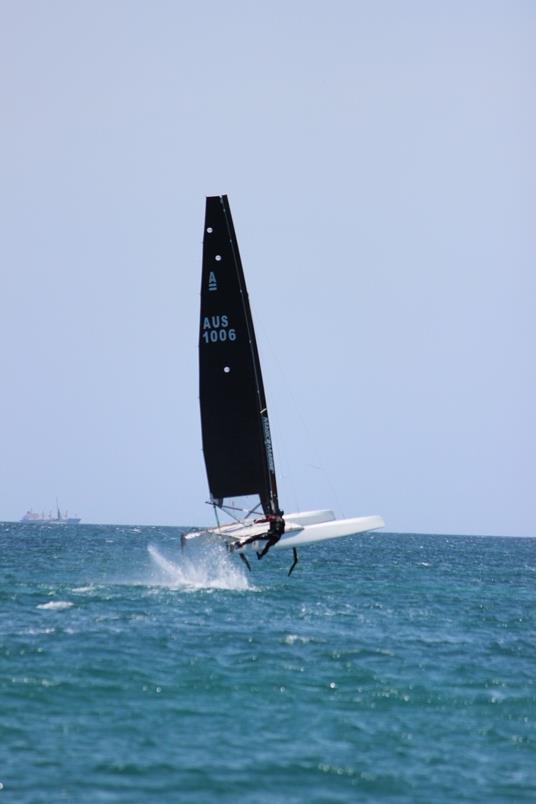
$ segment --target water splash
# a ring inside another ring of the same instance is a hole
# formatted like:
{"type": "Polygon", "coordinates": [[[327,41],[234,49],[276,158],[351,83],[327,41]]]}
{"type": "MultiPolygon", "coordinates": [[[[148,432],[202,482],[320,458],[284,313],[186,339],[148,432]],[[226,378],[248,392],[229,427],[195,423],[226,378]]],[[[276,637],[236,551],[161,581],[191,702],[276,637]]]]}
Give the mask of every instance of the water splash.
{"type": "Polygon", "coordinates": [[[213,589],[241,591],[253,589],[243,569],[234,562],[222,546],[211,544],[207,544],[198,549],[194,546],[189,546],[186,551],[179,553],[171,560],[162,554],[156,546],[150,544],[147,548],[154,565],[151,582],[157,585],[188,590],[213,589]]]}

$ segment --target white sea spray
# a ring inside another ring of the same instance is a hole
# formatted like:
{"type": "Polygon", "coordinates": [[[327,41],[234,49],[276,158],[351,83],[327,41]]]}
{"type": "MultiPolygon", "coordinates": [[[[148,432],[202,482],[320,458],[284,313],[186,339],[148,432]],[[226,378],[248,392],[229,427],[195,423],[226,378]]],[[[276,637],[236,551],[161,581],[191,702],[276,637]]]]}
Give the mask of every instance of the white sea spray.
{"type": "Polygon", "coordinates": [[[147,549],[152,560],[151,583],[158,586],[165,586],[189,590],[212,589],[241,591],[252,589],[243,569],[234,562],[225,550],[216,545],[207,545],[201,550],[190,550],[180,553],[172,560],[164,555],[155,545],[149,545],[147,549]]]}

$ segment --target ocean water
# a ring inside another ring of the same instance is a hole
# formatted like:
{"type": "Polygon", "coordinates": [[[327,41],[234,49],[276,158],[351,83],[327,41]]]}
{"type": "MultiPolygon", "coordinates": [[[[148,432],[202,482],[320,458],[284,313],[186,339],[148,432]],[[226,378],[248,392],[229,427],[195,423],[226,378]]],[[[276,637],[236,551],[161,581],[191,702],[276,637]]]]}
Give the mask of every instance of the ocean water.
{"type": "Polygon", "coordinates": [[[248,572],[238,560],[215,548],[178,552],[179,529],[142,527],[3,525],[0,532],[0,804],[203,802],[511,802],[536,801],[536,539],[387,534],[363,535],[302,549],[300,562],[290,579],[286,574],[291,555],[274,552],[248,572]]]}

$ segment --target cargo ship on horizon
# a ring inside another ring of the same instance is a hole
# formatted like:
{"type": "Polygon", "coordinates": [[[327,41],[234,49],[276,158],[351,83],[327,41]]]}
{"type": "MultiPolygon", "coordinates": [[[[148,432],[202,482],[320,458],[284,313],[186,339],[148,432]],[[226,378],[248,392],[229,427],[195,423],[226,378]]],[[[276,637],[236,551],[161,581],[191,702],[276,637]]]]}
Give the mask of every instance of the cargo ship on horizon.
{"type": "Polygon", "coordinates": [[[56,517],[51,512],[47,515],[43,512],[40,514],[29,509],[20,520],[21,523],[40,524],[77,524],[81,522],[81,518],[69,516],[66,510],[63,515],[57,503],[56,517]]]}

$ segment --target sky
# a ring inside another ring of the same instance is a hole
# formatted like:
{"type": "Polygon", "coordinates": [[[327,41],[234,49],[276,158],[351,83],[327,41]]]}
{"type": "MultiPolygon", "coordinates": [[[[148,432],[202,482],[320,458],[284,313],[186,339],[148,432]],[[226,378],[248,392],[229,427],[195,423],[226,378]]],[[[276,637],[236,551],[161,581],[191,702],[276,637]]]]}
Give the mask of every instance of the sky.
{"type": "Polygon", "coordinates": [[[197,350],[204,196],[228,193],[248,284],[267,391],[281,504],[286,511],[333,507],[339,516],[382,514],[390,531],[536,536],[535,340],[536,6],[531,0],[406,0],[293,0],[205,2],[118,0],[0,0],[0,380],[0,520],[18,520],[28,508],[49,511],[56,501],[86,522],[170,525],[211,523],[199,425],[197,350]]]}

